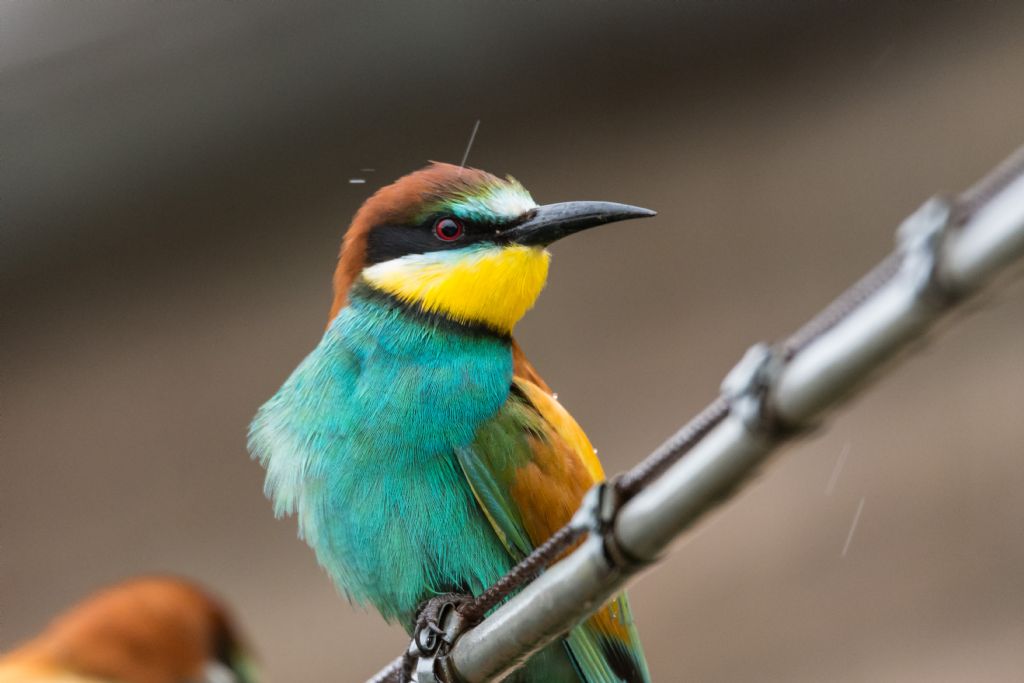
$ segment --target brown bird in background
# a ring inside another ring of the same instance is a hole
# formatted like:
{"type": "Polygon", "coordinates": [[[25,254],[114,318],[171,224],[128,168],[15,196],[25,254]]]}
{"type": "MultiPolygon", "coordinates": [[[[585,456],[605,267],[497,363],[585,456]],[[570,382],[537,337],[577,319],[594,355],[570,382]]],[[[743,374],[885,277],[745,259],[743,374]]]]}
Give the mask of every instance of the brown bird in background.
{"type": "Polygon", "coordinates": [[[224,607],[198,587],[182,580],[170,578],[142,578],[128,581],[96,593],[54,620],[40,635],[0,658],[0,683],[256,683],[252,664],[224,607]]]}

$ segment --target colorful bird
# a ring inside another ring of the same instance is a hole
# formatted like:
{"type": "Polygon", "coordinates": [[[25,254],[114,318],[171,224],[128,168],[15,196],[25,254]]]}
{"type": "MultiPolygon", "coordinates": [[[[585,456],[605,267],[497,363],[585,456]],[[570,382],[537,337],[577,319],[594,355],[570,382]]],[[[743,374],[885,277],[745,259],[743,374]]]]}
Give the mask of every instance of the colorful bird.
{"type": "Polygon", "coordinates": [[[254,669],[226,612],[216,601],[194,585],[172,578],[146,578],[125,582],[96,594],[56,619],[42,634],[0,658],[0,683],[255,683],[254,669]]]}
{"type": "MultiPolygon", "coordinates": [[[[435,595],[451,592],[480,593],[572,517],[586,491],[605,476],[587,436],[556,399],[511,336],[515,325],[534,303],[546,282],[550,257],[546,247],[557,239],[604,223],[654,215],[646,209],[606,202],[572,202],[538,206],[520,183],[477,170],[436,162],[377,191],[358,211],[344,239],[334,281],[334,300],[324,338],[257,414],[250,428],[249,449],[266,469],[265,491],[273,498],[276,514],[296,514],[300,533],[339,588],[355,603],[373,605],[385,618],[411,629],[418,605],[435,595]]],[[[646,682],[649,676],[627,600],[621,594],[564,639],[535,655],[518,674],[518,681],[646,682]]]]}

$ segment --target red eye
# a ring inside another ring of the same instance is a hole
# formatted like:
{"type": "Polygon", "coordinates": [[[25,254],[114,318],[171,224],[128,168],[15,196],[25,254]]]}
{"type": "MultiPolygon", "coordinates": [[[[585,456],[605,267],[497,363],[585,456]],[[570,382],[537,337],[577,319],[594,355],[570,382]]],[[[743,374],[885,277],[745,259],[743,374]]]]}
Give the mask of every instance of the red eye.
{"type": "Polygon", "coordinates": [[[464,229],[463,224],[456,219],[449,217],[439,218],[435,223],[434,228],[436,236],[443,241],[453,241],[462,236],[464,229]]]}

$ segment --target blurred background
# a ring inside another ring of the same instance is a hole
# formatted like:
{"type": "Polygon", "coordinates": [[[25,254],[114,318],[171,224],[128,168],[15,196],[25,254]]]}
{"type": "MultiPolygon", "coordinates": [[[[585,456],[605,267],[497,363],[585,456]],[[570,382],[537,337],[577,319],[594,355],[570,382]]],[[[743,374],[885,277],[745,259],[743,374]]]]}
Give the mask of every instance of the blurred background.
{"type": "MultiPolygon", "coordinates": [[[[534,362],[588,431],[611,472],[637,461],[714,396],[721,378],[752,342],[785,336],[889,251],[897,223],[934,192],[959,192],[1024,141],[1024,5],[1010,2],[653,2],[617,3],[33,2],[0,3],[0,268],[3,272],[0,509],[0,651],[37,631],[59,610],[99,586],[136,573],[171,572],[197,578],[231,601],[274,682],[361,681],[403,650],[405,635],[339,598],[288,520],[275,521],[244,443],[248,419],[317,342],[325,324],[338,242],[353,212],[374,189],[434,158],[459,163],[476,120],[481,121],[468,164],[519,178],[540,202],[604,198],[656,208],[659,218],[594,231],[555,246],[551,283],[518,335],[534,362]]],[[[1024,670],[1024,284],[1018,277],[840,414],[826,430],[800,442],[630,591],[654,676],[658,681],[1012,681],[1024,670]]]]}

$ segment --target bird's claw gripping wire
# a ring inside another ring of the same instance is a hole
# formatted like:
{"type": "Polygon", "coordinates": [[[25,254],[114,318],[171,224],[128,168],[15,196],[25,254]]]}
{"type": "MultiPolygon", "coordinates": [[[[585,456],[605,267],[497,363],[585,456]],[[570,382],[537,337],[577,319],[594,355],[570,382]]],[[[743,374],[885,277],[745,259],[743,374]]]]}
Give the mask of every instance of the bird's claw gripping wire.
{"type": "Polygon", "coordinates": [[[452,674],[446,657],[458,636],[473,624],[464,615],[465,610],[474,603],[472,596],[456,593],[449,593],[436,596],[424,602],[417,614],[414,624],[412,640],[403,660],[400,683],[445,683],[456,680],[452,674]]]}

